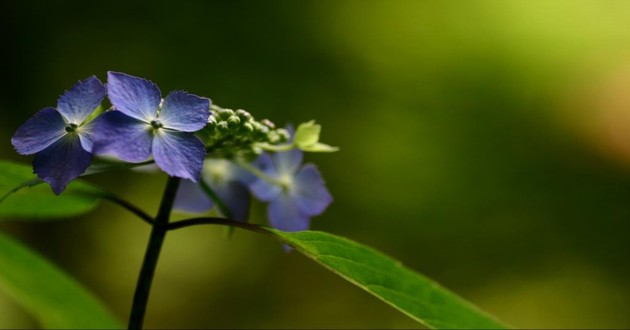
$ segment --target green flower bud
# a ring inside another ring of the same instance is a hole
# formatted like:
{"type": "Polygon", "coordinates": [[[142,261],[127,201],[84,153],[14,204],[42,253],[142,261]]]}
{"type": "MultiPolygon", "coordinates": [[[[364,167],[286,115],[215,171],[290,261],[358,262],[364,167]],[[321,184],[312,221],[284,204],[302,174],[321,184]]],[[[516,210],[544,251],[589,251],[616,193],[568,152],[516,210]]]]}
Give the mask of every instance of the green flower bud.
{"type": "Polygon", "coordinates": [[[227,122],[226,121],[222,121],[217,123],[216,128],[219,132],[224,133],[228,133],[229,131],[229,127],[227,122]]]}
{"type": "Polygon", "coordinates": [[[269,120],[268,119],[264,119],[259,122],[270,129],[275,129],[275,124],[269,120]]]}
{"type": "Polygon", "coordinates": [[[269,143],[274,144],[279,142],[280,141],[280,137],[278,133],[275,131],[270,131],[268,135],[267,135],[269,143]]]}
{"type": "Polygon", "coordinates": [[[249,121],[253,119],[251,114],[244,110],[238,109],[240,110],[236,110],[235,114],[241,119],[241,121],[245,122],[249,121]]]}
{"type": "Polygon", "coordinates": [[[277,129],[276,131],[279,136],[280,141],[278,142],[283,143],[289,141],[290,137],[290,133],[285,129],[283,128],[279,128],[281,129],[277,129]]]}
{"type": "Polygon", "coordinates": [[[256,125],[256,130],[261,133],[265,135],[270,131],[268,126],[266,126],[262,124],[258,123],[257,127],[256,125]]]}
{"type": "Polygon", "coordinates": [[[254,132],[254,128],[252,124],[248,122],[247,122],[242,125],[243,132],[244,131],[246,133],[250,133],[254,132]]]}
{"type": "Polygon", "coordinates": [[[222,109],[218,111],[218,113],[219,119],[224,120],[226,120],[232,116],[234,116],[234,111],[230,109],[222,109]]]}
{"type": "Polygon", "coordinates": [[[241,123],[241,119],[238,116],[234,115],[232,116],[231,116],[227,119],[227,123],[228,123],[230,127],[234,127],[239,125],[241,123]]]}

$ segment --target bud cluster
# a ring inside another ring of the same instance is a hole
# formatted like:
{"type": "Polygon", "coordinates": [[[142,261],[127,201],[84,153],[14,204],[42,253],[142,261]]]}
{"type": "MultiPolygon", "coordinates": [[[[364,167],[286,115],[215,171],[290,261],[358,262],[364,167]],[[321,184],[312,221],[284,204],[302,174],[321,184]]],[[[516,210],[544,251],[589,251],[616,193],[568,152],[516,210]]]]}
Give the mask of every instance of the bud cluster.
{"type": "Polygon", "coordinates": [[[248,112],[242,109],[237,110],[225,109],[212,104],[211,109],[212,113],[205,128],[198,133],[204,141],[210,154],[211,153],[221,154],[226,157],[232,157],[237,154],[242,157],[248,158],[253,157],[261,153],[261,150],[255,147],[255,143],[266,143],[274,145],[287,142],[290,138],[289,132],[282,128],[276,128],[275,124],[269,120],[265,119],[258,121],[248,112]]]}

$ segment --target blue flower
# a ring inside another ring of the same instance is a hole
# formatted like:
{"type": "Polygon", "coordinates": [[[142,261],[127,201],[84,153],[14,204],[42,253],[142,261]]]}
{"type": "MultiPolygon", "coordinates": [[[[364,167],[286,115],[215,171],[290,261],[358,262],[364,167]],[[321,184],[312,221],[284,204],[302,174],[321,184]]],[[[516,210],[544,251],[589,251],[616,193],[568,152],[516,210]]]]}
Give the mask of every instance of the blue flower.
{"type": "Polygon", "coordinates": [[[311,217],[321,214],[332,201],[332,197],[328,191],[318,170],[312,163],[301,166],[302,158],[302,151],[296,149],[286,152],[275,153],[271,156],[263,154],[258,160],[262,171],[266,174],[267,178],[259,178],[250,184],[250,189],[255,196],[262,201],[269,202],[268,211],[268,217],[272,226],[278,229],[291,232],[305,230],[309,227],[311,217]]]}
{"type": "Polygon", "coordinates": [[[145,79],[115,72],[108,72],[108,97],[116,110],[105,112],[96,123],[94,153],[113,155],[124,161],[135,163],[148,160],[152,154],[156,164],[167,174],[196,182],[199,178],[205,156],[205,145],[193,133],[203,128],[208,123],[210,100],[180,91],[170,92],[163,101],[160,91],[155,84],[145,79]]]}
{"type": "MultiPolygon", "coordinates": [[[[201,176],[202,184],[206,184],[217,196],[225,205],[230,212],[229,216],[236,220],[247,221],[249,213],[250,195],[247,184],[254,179],[252,175],[239,166],[230,161],[223,159],[207,159],[204,164],[201,176]]],[[[214,203],[200,184],[187,180],[183,180],[180,185],[174,204],[175,209],[192,213],[201,213],[206,212],[213,208],[214,203]]]]}
{"type": "Polygon", "coordinates": [[[92,159],[93,131],[94,121],[87,122],[88,118],[100,104],[106,95],[106,89],[96,77],[92,76],[76,84],[59,98],[56,109],[51,107],[42,109],[18,128],[11,141],[18,153],[25,155],[35,154],[33,165],[34,171],[40,179],[50,184],[55,194],[60,194],[65,188],[69,182],[82,174],[90,164],[92,159]]]}

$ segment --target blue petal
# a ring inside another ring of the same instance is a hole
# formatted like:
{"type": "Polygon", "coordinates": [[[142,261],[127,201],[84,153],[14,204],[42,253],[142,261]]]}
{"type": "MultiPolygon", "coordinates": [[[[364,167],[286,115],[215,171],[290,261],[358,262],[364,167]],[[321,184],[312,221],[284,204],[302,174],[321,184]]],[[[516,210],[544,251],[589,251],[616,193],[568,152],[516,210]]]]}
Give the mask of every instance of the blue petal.
{"type": "Polygon", "coordinates": [[[108,74],[107,91],[110,100],[116,109],[131,117],[144,121],[149,122],[157,117],[157,112],[161,99],[161,93],[157,86],[152,82],[145,79],[121,73],[109,71],[108,74]]]}
{"type": "Polygon", "coordinates": [[[92,131],[93,146],[92,151],[96,154],[106,154],[115,156],[120,159],[129,162],[141,162],[147,160],[150,156],[153,137],[151,132],[152,128],[146,123],[128,116],[119,111],[109,111],[104,113],[94,120],[95,125],[92,131]]]}
{"type": "Polygon", "coordinates": [[[251,165],[255,166],[261,170],[264,171],[270,168],[275,168],[272,160],[270,155],[267,153],[262,153],[251,165]]]}
{"type": "Polygon", "coordinates": [[[159,117],[164,127],[186,132],[194,132],[199,130],[206,126],[210,113],[209,107],[210,105],[210,100],[206,98],[202,98],[182,91],[174,91],[167,95],[164,101],[159,117]]]}
{"type": "Polygon", "coordinates": [[[12,144],[20,154],[27,155],[36,153],[48,147],[58,140],[67,133],[65,130],[66,125],[60,113],[52,108],[45,108],[36,113],[33,117],[29,119],[21,126],[18,129],[11,139],[12,144]]]}
{"type": "Polygon", "coordinates": [[[161,128],[154,136],[153,147],[153,153],[156,164],[165,172],[171,176],[179,177],[185,179],[189,179],[195,182],[199,180],[206,152],[204,145],[194,134],[190,133],[170,131],[161,128]]]}
{"type": "Polygon", "coordinates": [[[93,120],[81,126],[77,131],[78,131],[80,140],[83,147],[86,151],[91,152],[92,152],[93,147],[94,135],[94,129],[95,123],[98,121],[94,120],[93,120]]]}
{"type": "Polygon", "coordinates": [[[285,152],[281,152],[275,153],[272,157],[275,166],[279,174],[291,174],[296,172],[301,163],[303,158],[303,154],[301,150],[297,149],[295,149],[285,152]]]}
{"type": "Polygon", "coordinates": [[[67,91],[58,99],[57,110],[61,113],[68,123],[72,123],[79,125],[98,107],[106,95],[107,93],[105,88],[98,78],[93,76],[81,81],[80,81],[67,91]]]}
{"type": "Polygon", "coordinates": [[[313,216],[321,214],[328,206],[332,201],[332,197],[328,191],[320,174],[316,167],[312,164],[306,164],[296,175],[293,179],[293,186],[291,192],[291,196],[301,212],[308,216],[313,216]]]}
{"type": "Polygon", "coordinates": [[[174,209],[192,213],[203,213],[210,210],[213,206],[213,202],[203,190],[198,183],[195,183],[189,180],[182,180],[179,187],[174,203],[174,209]]]}
{"type": "Polygon", "coordinates": [[[78,177],[87,169],[91,162],[92,156],[90,153],[84,150],[76,134],[68,134],[49,147],[37,154],[34,159],[33,164],[34,171],[40,179],[50,184],[54,193],[58,195],[62,192],[70,181],[78,177]]]}
{"type": "Polygon", "coordinates": [[[290,197],[283,194],[276,200],[270,203],[268,209],[268,215],[270,223],[273,227],[281,230],[290,232],[306,230],[310,224],[310,218],[302,213],[300,211],[296,204],[294,204],[290,197]]]}
{"type": "Polygon", "coordinates": [[[229,162],[229,172],[227,176],[226,175],[226,180],[234,181],[242,183],[246,186],[253,182],[253,181],[258,180],[256,176],[239,165],[233,162],[229,162]]]}
{"type": "Polygon", "coordinates": [[[249,186],[252,193],[258,200],[265,202],[270,202],[276,200],[282,192],[282,188],[279,186],[268,182],[262,179],[257,179],[256,181],[252,182],[249,186]]]}
{"type": "MultiPolygon", "coordinates": [[[[269,183],[261,178],[257,178],[249,183],[250,189],[255,197],[260,200],[266,202],[270,202],[278,198],[279,195],[282,191],[281,187],[275,184],[269,183]]],[[[260,169],[260,170],[271,178],[277,178],[278,174],[271,158],[268,154],[261,154],[256,160],[253,165],[260,169]]]]}
{"type": "Polygon", "coordinates": [[[248,189],[242,184],[238,182],[230,181],[217,185],[211,185],[211,187],[230,211],[233,219],[241,221],[247,221],[249,215],[250,199],[250,195],[248,189]]]}

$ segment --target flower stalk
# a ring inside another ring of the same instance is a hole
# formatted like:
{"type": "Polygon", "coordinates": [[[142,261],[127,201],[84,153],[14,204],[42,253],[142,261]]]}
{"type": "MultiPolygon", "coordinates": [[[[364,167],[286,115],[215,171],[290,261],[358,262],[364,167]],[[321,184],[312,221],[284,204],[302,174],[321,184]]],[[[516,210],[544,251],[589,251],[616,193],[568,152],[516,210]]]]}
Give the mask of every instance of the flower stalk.
{"type": "Polygon", "coordinates": [[[170,215],[181,178],[173,177],[169,177],[163,194],[162,199],[158,213],[152,225],[152,229],[144,259],[136,287],[128,327],[129,330],[138,330],[142,328],[150,291],[161,249],[168,229],[170,215]]]}

